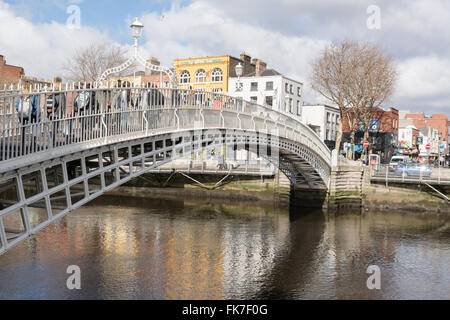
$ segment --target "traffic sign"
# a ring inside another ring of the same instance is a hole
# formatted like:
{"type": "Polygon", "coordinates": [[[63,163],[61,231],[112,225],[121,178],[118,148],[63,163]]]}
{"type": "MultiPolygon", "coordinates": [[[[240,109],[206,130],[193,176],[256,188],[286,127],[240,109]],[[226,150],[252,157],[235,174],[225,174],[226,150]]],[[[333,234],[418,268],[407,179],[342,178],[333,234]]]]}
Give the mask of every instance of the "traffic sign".
{"type": "Polygon", "coordinates": [[[441,144],[440,147],[440,148],[442,151],[445,150],[445,144],[441,144]]]}
{"type": "Polygon", "coordinates": [[[431,149],[431,145],[429,144],[427,144],[426,147],[427,150],[430,150],[431,149]]]}
{"type": "Polygon", "coordinates": [[[364,147],[368,147],[369,146],[369,142],[368,141],[364,141],[364,145],[363,143],[364,147]]]}

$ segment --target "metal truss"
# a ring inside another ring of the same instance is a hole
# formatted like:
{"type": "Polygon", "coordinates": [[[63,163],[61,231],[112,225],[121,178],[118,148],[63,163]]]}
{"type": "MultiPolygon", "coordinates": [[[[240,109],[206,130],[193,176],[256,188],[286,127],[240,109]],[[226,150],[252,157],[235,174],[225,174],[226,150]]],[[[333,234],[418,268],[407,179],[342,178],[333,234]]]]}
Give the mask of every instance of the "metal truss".
{"type": "MultiPolygon", "coordinates": [[[[201,151],[225,146],[236,150],[245,149],[269,160],[288,176],[293,186],[314,189],[326,189],[330,174],[331,155],[327,147],[311,129],[289,116],[262,106],[219,94],[188,90],[133,88],[129,91],[133,105],[121,106],[114,104],[119,89],[88,89],[96,94],[98,105],[95,109],[91,106],[81,113],[76,113],[73,109],[64,113],[45,114],[36,122],[27,122],[19,117],[15,107],[1,109],[0,117],[0,232],[0,253],[4,252],[61,217],[103,194],[139,176],[174,160],[201,151]],[[145,95],[165,97],[156,99],[142,100],[145,95]]],[[[33,93],[43,99],[52,94],[60,94],[68,100],[79,94],[82,90],[33,93]]],[[[4,102],[3,106],[13,106],[18,99],[27,95],[13,95],[0,97],[4,102]]]]}

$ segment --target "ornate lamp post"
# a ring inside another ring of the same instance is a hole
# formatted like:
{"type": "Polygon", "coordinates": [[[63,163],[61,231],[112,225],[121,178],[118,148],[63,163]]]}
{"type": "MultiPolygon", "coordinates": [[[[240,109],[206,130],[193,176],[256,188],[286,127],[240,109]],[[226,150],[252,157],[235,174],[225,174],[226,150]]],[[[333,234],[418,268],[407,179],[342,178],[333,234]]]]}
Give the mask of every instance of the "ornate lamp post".
{"type": "Polygon", "coordinates": [[[133,21],[133,23],[130,27],[132,31],[132,34],[135,39],[135,45],[134,43],[135,53],[136,58],[138,54],[138,42],[140,37],[141,37],[144,26],[139,20],[136,16],[134,23],[133,21]]]}
{"type": "Polygon", "coordinates": [[[130,27],[132,32],[132,36],[135,38],[134,47],[134,56],[129,59],[124,63],[122,65],[105,70],[96,82],[97,87],[101,86],[103,81],[110,75],[112,74],[121,72],[128,68],[136,61],[137,61],[143,66],[147,69],[158,72],[162,72],[166,73],[169,77],[171,81],[173,87],[177,87],[177,81],[175,72],[171,68],[154,65],[150,63],[140,56],[138,47],[140,36],[141,38],[144,26],[137,17],[130,27]]]}
{"type": "Polygon", "coordinates": [[[235,68],[236,76],[237,74],[238,78],[236,85],[236,90],[237,92],[241,92],[243,89],[243,85],[240,80],[241,75],[242,77],[243,71],[243,66],[239,63],[235,68]]]}

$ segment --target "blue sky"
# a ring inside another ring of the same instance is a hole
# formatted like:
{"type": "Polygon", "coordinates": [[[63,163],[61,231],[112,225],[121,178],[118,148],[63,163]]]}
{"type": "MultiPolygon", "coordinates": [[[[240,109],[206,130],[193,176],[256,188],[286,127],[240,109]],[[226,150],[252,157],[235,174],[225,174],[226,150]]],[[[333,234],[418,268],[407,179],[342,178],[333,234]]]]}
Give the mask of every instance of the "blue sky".
{"type": "MultiPolygon", "coordinates": [[[[153,12],[161,13],[165,10],[169,10],[172,5],[171,1],[157,0],[127,0],[123,1],[101,0],[38,0],[4,0],[17,11],[35,23],[49,23],[53,21],[63,24],[67,21],[69,15],[66,11],[70,5],[76,5],[80,7],[81,11],[82,24],[94,27],[106,33],[110,38],[120,42],[129,40],[128,25],[127,21],[131,21],[135,17],[144,15],[153,12]]],[[[180,1],[179,5],[186,5],[189,1],[180,1]]]]}
{"type": "Polygon", "coordinates": [[[382,47],[385,52],[394,58],[399,77],[395,94],[386,106],[416,112],[450,114],[450,32],[450,1],[446,0],[251,0],[42,0],[0,0],[0,53],[6,57],[7,63],[24,66],[27,75],[50,78],[64,73],[63,66],[76,50],[101,41],[129,48],[133,41],[130,35],[129,26],[135,16],[139,17],[145,26],[144,35],[140,43],[142,56],[155,56],[165,65],[170,66],[175,58],[194,57],[229,54],[237,57],[243,51],[266,62],[269,67],[304,83],[305,103],[325,103],[311,88],[308,81],[311,71],[311,64],[325,46],[334,41],[349,39],[372,42],[382,47]],[[69,16],[66,12],[68,5],[79,5],[81,12],[81,29],[70,30],[66,23],[69,16]],[[379,29],[367,28],[368,8],[375,3],[380,9],[381,24],[379,29]]]}

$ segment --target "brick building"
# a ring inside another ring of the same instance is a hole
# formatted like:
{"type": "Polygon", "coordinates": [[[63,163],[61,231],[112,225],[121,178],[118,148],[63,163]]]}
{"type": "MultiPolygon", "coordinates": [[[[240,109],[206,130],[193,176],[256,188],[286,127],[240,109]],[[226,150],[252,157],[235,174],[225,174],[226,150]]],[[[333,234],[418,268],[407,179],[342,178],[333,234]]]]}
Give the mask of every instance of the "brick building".
{"type": "MultiPolygon", "coordinates": [[[[388,163],[391,157],[396,154],[398,145],[399,113],[397,109],[391,107],[388,111],[378,108],[372,112],[369,127],[369,141],[371,144],[372,153],[380,155],[381,163],[388,163]]],[[[356,158],[360,157],[363,144],[364,132],[364,121],[355,119],[353,122],[353,128],[349,127],[347,116],[342,119],[343,133],[343,139],[342,143],[346,144],[350,143],[351,132],[355,131],[355,145],[351,148],[354,148],[356,158]]]]}
{"type": "Polygon", "coordinates": [[[419,129],[424,128],[428,126],[438,130],[441,136],[440,140],[445,143],[446,147],[444,153],[447,154],[449,153],[448,139],[449,135],[449,118],[444,114],[432,114],[431,116],[427,116],[424,114],[416,114],[406,113],[403,120],[410,120],[415,127],[419,129]]]}
{"type": "Polygon", "coordinates": [[[6,60],[4,56],[0,54],[0,85],[7,84],[18,84],[25,73],[23,68],[21,67],[9,65],[6,64],[6,60]]]}

